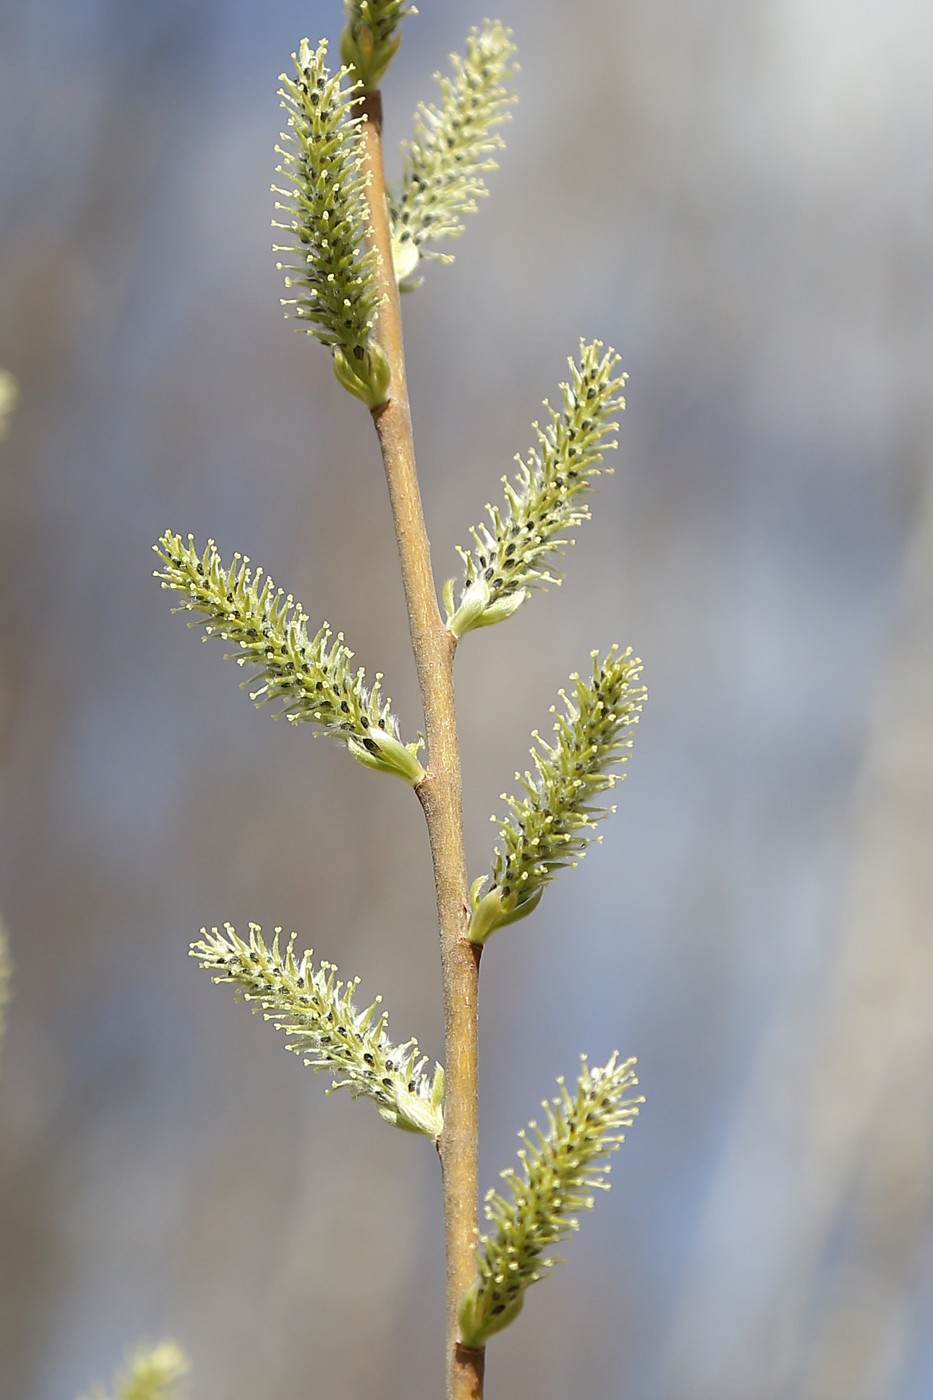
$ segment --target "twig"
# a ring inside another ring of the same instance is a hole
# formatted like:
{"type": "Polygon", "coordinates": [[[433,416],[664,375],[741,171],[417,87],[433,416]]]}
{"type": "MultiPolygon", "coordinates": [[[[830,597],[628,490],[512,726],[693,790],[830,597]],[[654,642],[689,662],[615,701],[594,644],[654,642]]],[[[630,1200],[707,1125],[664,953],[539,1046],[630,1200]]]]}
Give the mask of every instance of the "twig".
{"type": "Polygon", "coordinates": [[[410,411],[406,382],[399,299],[393,266],[382,155],[382,110],[380,93],[371,91],[364,99],[366,149],[372,177],[367,193],[375,245],[381,257],[380,282],[384,297],[375,334],[389,361],[392,374],[388,401],[373,411],[387,478],[424,714],[429,760],[426,776],[416,789],[425,814],[433,860],[444,987],[446,1083],[443,1132],[438,1147],[442,1166],[447,1272],[448,1360],[448,1400],[482,1400],[485,1349],[468,1349],[459,1345],[458,1305],[474,1278],[478,1188],[477,1041],[477,1002],[480,950],[464,938],[470,920],[462,830],[461,777],[452,669],[456,641],[441,621],[415,464],[410,411]]]}

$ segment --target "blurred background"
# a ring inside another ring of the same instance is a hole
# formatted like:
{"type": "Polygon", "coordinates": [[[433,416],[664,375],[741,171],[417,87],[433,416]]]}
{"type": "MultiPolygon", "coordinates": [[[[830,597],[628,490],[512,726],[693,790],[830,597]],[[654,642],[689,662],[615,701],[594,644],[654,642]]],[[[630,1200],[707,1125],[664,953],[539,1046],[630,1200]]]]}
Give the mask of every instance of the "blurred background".
{"type": "MultiPolygon", "coordinates": [[[[514,1160],[517,1133],[580,1055],[637,1054],[648,1103],[614,1164],[614,1184],[516,1325],[489,1347],[488,1394],[616,1400],[927,1400],[933,1390],[933,860],[933,528],[930,7],[825,1],[500,4],[519,46],[521,96],[499,171],[450,268],[435,266],[403,307],[422,484],[438,579],[459,571],[456,554],[583,334],[619,348],[631,377],[614,478],[604,480],[559,589],[537,597],[507,625],[466,638],[458,658],[469,870],[484,871],[495,835],[487,820],[568,673],[615,640],[641,653],[651,694],[606,842],[550,890],[534,918],[496,935],[482,962],[482,1183],[514,1160]]],[[[193,1356],[195,1397],[436,1397],[443,1391],[440,1197],[435,1154],[317,1078],[186,957],[202,923],[283,925],[386,1001],[395,1035],[443,1053],[431,877],[420,809],[404,788],[251,707],[218,648],[200,648],[151,578],[151,544],[166,527],[247,552],[386,677],[406,734],[421,724],[381,468],[368,415],[335,384],[326,353],[284,323],[270,242],[278,76],[301,37],[340,36],[339,4],[9,0],[0,13],[0,363],[18,378],[21,399],[1,450],[0,900],[15,963],[0,1086],[0,1394],[7,1400],[67,1400],[109,1376],[128,1344],[172,1334],[193,1356]]],[[[483,10],[425,0],[385,84],[389,148],[408,133],[412,108],[483,10]]]]}

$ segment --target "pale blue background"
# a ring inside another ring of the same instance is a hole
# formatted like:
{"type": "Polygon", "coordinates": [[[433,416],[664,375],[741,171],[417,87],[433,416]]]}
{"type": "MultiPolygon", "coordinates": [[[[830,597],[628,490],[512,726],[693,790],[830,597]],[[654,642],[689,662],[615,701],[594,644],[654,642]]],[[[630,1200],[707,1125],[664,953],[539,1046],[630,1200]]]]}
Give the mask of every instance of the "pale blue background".
{"type": "MultiPolygon", "coordinates": [[[[560,685],[594,646],[630,642],[645,659],[651,698],[606,843],[550,892],[535,919],[498,935],[482,964],[483,1183],[512,1160],[516,1132],[580,1054],[638,1053],[648,1105],[613,1167],[615,1184],[514,1328],[490,1347],[488,1395],[637,1400],[926,1400],[932,1391],[929,1145],[897,1131],[933,1120],[932,1064],[924,1049],[896,1058],[906,1014],[885,973],[917,995],[916,1043],[929,1049],[931,749],[922,685],[932,669],[928,553],[910,543],[930,502],[931,11],[837,0],[550,6],[505,0],[523,64],[508,151],[452,268],[435,267],[405,307],[410,382],[427,516],[440,580],[560,376],[581,334],[621,350],[632,379],[616,465],[566,566],[566,581],[499,629],[467,638],[458,659],[470,871],[483,871],[494,835],[487,820],[560,685]],[[869,1098],[852,1043],[892,1077],[870,1135],[835,1120],[869,1098]],[[885,799],[884,725],[912,736],[910,804],[885,799]],[[836,979],[857,931],[867,1020],[836,979]],[[858,874],[878,851],[894,853],[867,895],[858,874]],[[863,1345],[856,1378],[838,1368],[863,1345]]],[[[166,526],[248,552],[382,670],[409,734],[420,723],[380,467],[367,415],[335,386],[324,352],[283,323],[269,227],[278,75],[302,35],[340,34],[335,4],[8,2],[0,13],[0,361],[20,378],[22,406],[0,456],[2,617],[0,897],[17,964],[0,1085],[0,1395],[11,1400],[61,1400],[108,1376],[127,1343],[171,1333],[193,1354],[197,1398],[436,1396],[442,1392],[439,1194],[434,1154],[315,1079],[185,956],[202,922],[284,924],[387,1002],[395,1031],[442,1053],[430,875],[420,811],[405,790],[251,708],[218,650],[200,649],[151,580],[150,544],[166,526]]],[[[480,9],[424,0],[385,88],[389,146],[480,9]]]]}

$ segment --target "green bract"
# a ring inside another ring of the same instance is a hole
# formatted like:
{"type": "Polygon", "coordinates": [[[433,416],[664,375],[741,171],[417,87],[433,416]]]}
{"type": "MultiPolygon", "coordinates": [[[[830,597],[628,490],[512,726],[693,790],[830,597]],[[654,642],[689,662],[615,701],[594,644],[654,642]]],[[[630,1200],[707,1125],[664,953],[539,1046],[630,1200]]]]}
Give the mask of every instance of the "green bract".
{"type": "Polygon", "coordinates": [[[486,1198],[485,1214],[495,1230],[479,1240],[477,1248],[477,1279],[463,1298],[459,1315],[462,1343],[468,1347],[479,1347],[493,1334],[511,1323],[521,1310],[526,1289],[558,1261],[555,1257],[542,1258],[543,1252],[579,1225],[575,1213],[593,1208],[592,1190],[608,1188],[606,1157],[618,1148],[644,1100],[622,1096],[637,1084],[632,1058],[619,1065],[615,1052],[604,1067],[591,1069],[581,1056],[581,1073],[573,1097],[560,1078],[560,1094],[552,1101],[543,1103],[548,1123],[544,1132],[534,1122],[519,1134],[523,1146],[519,1153],[521,1173],[510,1167],[501,1174],[511,1193],[509,1198],[491,1189],[486,1198]]]}
{"type": "Polygon", "coordinates": [[[481,893],[489,877],[476,881],[471,892],[473,912],[468,938],[479,945],[496,929],[526,916],[537,906],[545,886],[559,868],[573,863],[585,853],[598,819],[613,809],[593,804],[597,794],[616,785],[622,775],[608,770],[626,763],[633,740],[624,731],[638,721],[647,691],[635,683],[641,675],[642,663],[629,649],[621,653],[613,646],[602,663],[594,650],[591,681],[572,675],[573,693],[559,692],[564,704],[563,713],[553,706],[555,741],[549,744],[535,731],[531,753],[536,771],[516,775],[526,791],[523,798],[505,797],[510,813],[501,820],[502,845],[495,850],[489,891],[481,893]]]}
{"type": "Polygon", "coordinates": [[[585,494],[595,476],[612,470],[603,466],[603,453],[617,445],[610,435],[618,427],[612,416],[626,407],[621,391],[628,376],[616,373],[621,357],[598,341],[581,343],[578,363],[570,360],[570,383],[561,383],[562,412],[544,404],[548,416],[543,427],[533,424],[539,444],[523,458],[517,457],[519,472],[514,482],[503,476],[506,500],[505,508],[487,505],[490,524],[482,523],[470,530],[475,545],[471,552],[457,547],[466,568],[458,605],[454,603],[454,579],[449,580],[444,590],[448,627],[457,638],[469,630],[504,620],[524,602],[531,588],[560,582],[553,570],[553,556],[571,542],[565,533],[591,515],[585,494]]]}
{"type": "Polygon", "coordinates": [[[344,983],[335,979],[337,969],[327,961],[314,968],[310,950],[296,958],[292,933],[283,954],[278,947],[281,930],[276,930],[271,948],[264,943],[259,926],[250,924],[248,942],[239,938],[230,923],[222,931],[201,929],[202,939],[191,945],[190,953],[221,982],[233,983],[247,1002],[288,1037],[288,1047],[316,1070],[325,1069],[335,1077],[330,1090],[347,1087],[354,1097],[362,1095],[373,1099],[382,1118],[396,1126],[437,1139],[442,1129],[443,1071],[438,1064],[431,1080],[422,1072],[427,1060],[421,1055],[413,1038],[396,1047],[387,1038],[388,1013],[377,1010],[381,997],[359,1012],[351,1000],[360,979],[344,983]]]}
{"type": "MultiPolygon", "coordinates": [[[[307,615],[290,594],[284,594],[261,569],[251,570],[248,559],[236,553],[230,569],[225,569],[213,540],[199,553],[190,534],[186,540],[168,531],[154,548],[165,567],[154,575],[167,587],[182,595],[183,600],[175,610],[205,614],[205,637],[216,636],[240,648],[228,656],[239,664],[258,667],[259,676],[243,684],[245,688],[258,678],[263,683],[249,693],[257,706],[278,698],[285,702],[281,710],[292,723],[306,722],[343,742],[358,761],[377,770],[398,775],[415,787],[425,775],[417,756],[421,741],[403,744],[388,699],[382,701],[379,672],[371,689],[366,689],[364,669],[352,670],[353,653],[344,643],[341,632],[335,638],[326,622],[311,640],[306,629],[307,615]]],[[[188,626],[198,626],[201,619],[192,619],[188,626]]]]}
{"type": "Polygon", "coordinates": [[[387,399],[390,371],[385,355],[371,335],[381,300],[376,277],[379,257],[371,245],[371,228],[366,197],[367,180],[361,118],[354,112],[361,99],[357,87],[343,85],[346,67],[331,76],[325,64],[327,45],[323,40],[315,51],[304,38],[293,57],[297,76],[280,75],[282,105],[288,114],[288,127],[275,151],[283,158],[276,170],[292,188],[272,187],[285,200],[274,207],[290,217],[288,222],[273,221],[273,227],[287,232],[290,240],[274,248],[288,257],[277,265],[288,273],[284,284],[295,295],[282,300],[287,312],[334,352],[335,372],[343,385],[374,409],[387,399]]]}
{"type": "Polygon", "coordinates": [[[515,96],[506,85],[518,69],[511,61],[515,51],[509,31],[500,23],[487,21],[469,33],[464,56],[452,54],[453,77],[435,76],[442,97],[439,105],[420,103],[416,111],[414,139],[403,144],[404,168],[400,192],[389,201],[396,276],[403,291],[417,285],[415,274],[424,257],[453,262],[452,254],[437,251],[432,244],[462,234],[464,217],[476,211],[478,198],[488,193],[483,175],[496,168],[495,152],[505,145],[495,128],[507,120],[515,96]]]}
{"type": "Polygon", "coordinates": [[[347,24],[341,40],[341,56],[344,64],[353,69],[363,88],[368,91],[376,88],[399,47],[401,36],[393,32],[405,15],[417,13],[416,8],[405,0],[346,0],[347,24]]]}

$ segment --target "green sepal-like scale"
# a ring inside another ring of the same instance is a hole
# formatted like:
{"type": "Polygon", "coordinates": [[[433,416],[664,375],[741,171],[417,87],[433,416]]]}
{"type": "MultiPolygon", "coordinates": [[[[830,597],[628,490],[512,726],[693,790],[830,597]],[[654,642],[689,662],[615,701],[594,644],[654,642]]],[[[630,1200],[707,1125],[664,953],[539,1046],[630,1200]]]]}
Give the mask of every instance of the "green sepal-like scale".
{"type": "Polygon", "coordinates": [[[353,71],[365,92],[377,89],[401,42],[401,35],[395,32],[400,22],[407,14],[417,14],[416,8],[405,0],[346,0],[347,23],[341,39],[341,57],[344,64],[353,71]]]}

